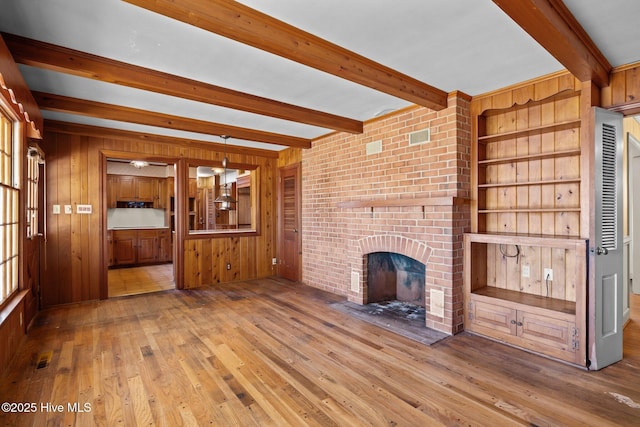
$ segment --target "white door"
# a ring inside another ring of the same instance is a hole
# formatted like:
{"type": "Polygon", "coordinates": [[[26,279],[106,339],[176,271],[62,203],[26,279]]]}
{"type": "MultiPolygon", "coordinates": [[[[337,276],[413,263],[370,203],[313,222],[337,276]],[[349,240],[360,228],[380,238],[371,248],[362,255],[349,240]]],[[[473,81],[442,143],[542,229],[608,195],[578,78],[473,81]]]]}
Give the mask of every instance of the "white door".
{"type": "Polygon", "coordinates": [[[600,369],[622,359],[623,349],[622,329],[623,307],[622,295],[623,289],[623,260],[622,163],[623,148],[622,127],[622,115],[602,109],[595,108],[595,194],[596,206],[594,242],[590,243],[591,255],[595,270],[595,312],[591,314],[595,328],[595,339],[592,344],[590,357],[591,369],[600,369]]]}

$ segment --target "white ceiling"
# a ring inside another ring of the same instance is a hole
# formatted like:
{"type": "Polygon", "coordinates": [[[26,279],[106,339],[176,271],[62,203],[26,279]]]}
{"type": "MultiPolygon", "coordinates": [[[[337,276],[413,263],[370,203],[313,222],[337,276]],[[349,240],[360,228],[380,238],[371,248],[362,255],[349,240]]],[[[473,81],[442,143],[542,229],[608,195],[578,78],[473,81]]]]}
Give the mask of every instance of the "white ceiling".
{"type": "MultiPolygon", "coordinates": [[[[293,62],[117,0],[2,0],[0,31],[14,34],[248,93],[363,121],[382,113],[408,106],[408,102],[293,62]]],[[[560,70],[564,68],[490,0],[326,0],[315,2],[295,0],[242,0],[242,3],[447,92],[457,90],[476,95],[560,70]]],[[[62,95],[307,138],[316,138],[332,130],[287,121],[21,65],[21,70],[31,90],[62,95]]],[[[564,0],[566,4],[614,67],[640,60],[640,2],[636,0],[564,0]]],[[[50,119],[201,140],[221,142],[219,137],[78,116],[43,110],[43,117],[50,119]]],[[[230,138],[227,144],[279,150],[284,147],[230,138]]]]}

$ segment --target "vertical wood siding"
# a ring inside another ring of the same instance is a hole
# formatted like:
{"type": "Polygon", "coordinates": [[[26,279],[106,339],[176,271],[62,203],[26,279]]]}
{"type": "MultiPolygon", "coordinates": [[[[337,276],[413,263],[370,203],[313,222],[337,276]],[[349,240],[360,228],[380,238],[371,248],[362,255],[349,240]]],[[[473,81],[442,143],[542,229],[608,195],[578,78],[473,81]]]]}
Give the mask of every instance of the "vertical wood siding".
{"type": "MultiPolygon", "coordinates": [[[[101,190],[101,152],[109,151],[138,156],[164,156],[170,164],[184,158],[208,160],[220,160],[222,153],[199,144],[190,145],[72,134],[59,132],[47,132],[42,145],[47,157],[47,203],[46,210],[48,229],[43,271],[42,298],[44,306],[98,299],[100,295],[100,285],[103,275],[101,242],[105,231],[102,226],[106,208],[101,190]],[[89,204],[93,206],[93,215],[75,215],[76,204],[89,204]],[[62,213],[54,216],[51,209],[54,204],[61,205],[62,213]],[[64,214],[64,205],[71,205],[74,213],[70,215],[64,214]]],[[[231,162],[257,165],[260,169],[260,209],[261,231],[260,236],[203,238],[186,240],[183,248],[178,248],[184,255],[184,287],[189,288],[217,282],[265,277],[273,274],[271,259],[275,253],[275,179],[276,157],[264,157],[249,153],[227,153],[231,162]],[[232,263],[232,270],[226,270],[226,262],[232,263]]]]}

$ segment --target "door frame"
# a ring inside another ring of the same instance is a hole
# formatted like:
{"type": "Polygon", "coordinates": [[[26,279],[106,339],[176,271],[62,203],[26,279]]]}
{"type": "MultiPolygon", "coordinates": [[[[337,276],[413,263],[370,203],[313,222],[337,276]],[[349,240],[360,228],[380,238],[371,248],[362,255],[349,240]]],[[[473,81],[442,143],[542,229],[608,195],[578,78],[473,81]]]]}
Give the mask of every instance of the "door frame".
{"type": "Polygon", "coordinates": [[[108,264],[107,259],[108,255],[107,202],[107,162],[108,158],[129,160],[133,159],[165,163],[174,165],[174,183],[176,195],[175,218],[176,229],[173,238],[173,266],[175,289],[183,289],[184,285],[182,270],[184,261],[183,251],[176,248],[182,248],[184,237],[182,223],[182,210],[185,202],[186,184],[183,179],[179,179],[181,169],[186,168],[184,160],[173,157],[158,156],[141,153],[106,150],[100,150],[100,158],[99,169],[101,196],[101,206],[99,210],[100,222],[102,229],[100,247],[100,271],[99,296],[100,300],[108,299],[108,264]]]}

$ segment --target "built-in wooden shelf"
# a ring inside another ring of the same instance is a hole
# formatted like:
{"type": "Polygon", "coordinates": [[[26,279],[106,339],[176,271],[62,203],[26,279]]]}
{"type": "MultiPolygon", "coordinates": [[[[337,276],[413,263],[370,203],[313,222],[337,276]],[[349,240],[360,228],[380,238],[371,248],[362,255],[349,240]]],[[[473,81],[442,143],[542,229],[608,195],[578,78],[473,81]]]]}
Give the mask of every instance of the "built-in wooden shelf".
{"type": "Polygon", "coordinates": [[[539,160],[553,158],[566,157],[580,155],[582,150],[577,149],[575,150],[569,150],[557,151],[545,153],[541,153],[510,157],[480,160],[478,162],[478,166],[500,164],[523,162],[526,161],[539,160]]]}
{"type": "Polygon", "coordinates": [[[486,209],[478,210],[478,214],[503,213],[551,213],[574,212],[579,212],[582,210],[578,207],[576,208],[515,208],[511,209],[507,208],[491,209],[486,209]]]}
{"type": "Polygon", "coordinates": [[[365,208],[388,207],[430,206],[445,206],[464,205],[470,203],[469,199],[457,197],[434,197],[432,198],[395,199],[369,200],[362,200],[342,202],[337,203],[337,208],[365,208]]]}
{"type": "Polygon", "coordinates": [[[577,178],[575,179],[563,179],[547,180],[531,181],[527,181],[504,183],[486,183],[477,185],[480,188],[486,188],[509,187],[527,186],[542,185],[564,184],[577,183],[581,183],[581,179],[577,178]]]}
{"type": "Polygon", "coordinates": [[[580,191],[585,181],[581,175],[581,158],[588,144],[580,138],[581,118],[576,116],[580,108],[580,92],[568,87],[564,90],[544,99],[526,101],[507,107],[484,110],[474,115],[471,174],[472,178],[471,233],[464,234],[464,269],[465,330],[542,354],[582,366],[586,363],[586,304],[587,240],[578,237],[581,208],[580,191]],[[542,278],[547,268],[554,271],[555,281],[542,278]],[[523,234],[516,231],[530,229],[547,234],[523,234]]]}
{"type": "Polygon", "coordinates": [[[495,134],[480,136],[478,138],[478,143],[485,143],[497,141],[505,139],[510,139],[539,133],[560,131],[580,127],[581,121],[577,120],[566,121],[547,125],[538,126],[525,129],[495,134]]]}
{"type": "Polygon", "coordinates": [[[575,302],[541,296],[489,286],[476,289],[472,292],[475,298],[476,296],[486,297],[487,302],[494,302],[490,299],[495,299],[523,305],[529,307],[535,307],[556,312],[574,315],[576,311],[575,302]]]}
{"type": "Polygon", "coordinates": [[[563,236],[539,234],[521,233],[467,233],[465,234],[471,242],[478,243],[509,244],[518,244],[532,246],[540,246],[556,248],[572,248],[578,245],[586,245],[586,240],[577,236],[563,236]]]}

